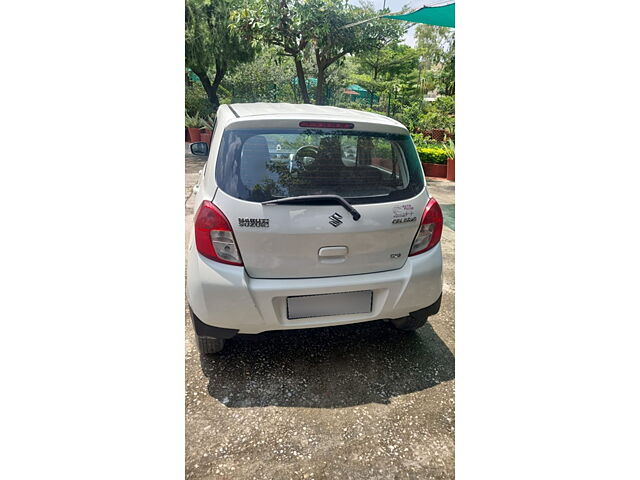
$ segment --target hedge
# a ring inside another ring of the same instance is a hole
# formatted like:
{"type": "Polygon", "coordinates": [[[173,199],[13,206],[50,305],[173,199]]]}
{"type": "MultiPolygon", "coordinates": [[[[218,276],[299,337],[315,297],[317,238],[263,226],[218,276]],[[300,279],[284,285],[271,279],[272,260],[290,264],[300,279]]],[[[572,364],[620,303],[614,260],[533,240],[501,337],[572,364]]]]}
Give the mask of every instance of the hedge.
{"type": "Polygon", "coordinates": [[[445,150],[439,148],[427,147],[418,147],[417,151],[421,161],[426,163],[445,164],[447,163],[447,159],[448,157],[445,150]]]}

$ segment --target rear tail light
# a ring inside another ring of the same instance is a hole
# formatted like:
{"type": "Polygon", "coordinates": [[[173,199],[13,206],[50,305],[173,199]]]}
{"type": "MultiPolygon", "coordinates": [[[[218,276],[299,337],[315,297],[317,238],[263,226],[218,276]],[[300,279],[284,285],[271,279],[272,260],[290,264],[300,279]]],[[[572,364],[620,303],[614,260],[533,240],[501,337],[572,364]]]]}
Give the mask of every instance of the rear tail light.
{"type": "Polygon", "coordinates": [[[443,224],[443,218],[441,209],[435,198],[430,198],[425,208],[422,218],[420,228],[417,233],[410,251],[409,256],[411,256],[423,253],[434,247],[441,239],[443,224]]]}
{"type": "Polygon", "coordinates": [[[195,217],[195,236],[196,248],[201,255],[218,262],[234,265],[243,265],[230,223],[222,212],[213,204],[209,201],[205,199],[200,206],[195,217]]]}

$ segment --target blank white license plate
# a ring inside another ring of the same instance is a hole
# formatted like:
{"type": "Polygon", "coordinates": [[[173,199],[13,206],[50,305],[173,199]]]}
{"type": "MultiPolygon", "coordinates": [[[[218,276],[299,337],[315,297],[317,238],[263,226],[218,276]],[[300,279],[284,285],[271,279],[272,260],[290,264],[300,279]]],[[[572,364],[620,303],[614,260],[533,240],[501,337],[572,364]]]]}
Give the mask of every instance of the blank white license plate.
{"type": "Polygon", "coordinates": [[[370,313],[372,310],[372,290],[363,291],[302,296],[287,297],[287,319],[293,319],[363,313],[370,313]]]}

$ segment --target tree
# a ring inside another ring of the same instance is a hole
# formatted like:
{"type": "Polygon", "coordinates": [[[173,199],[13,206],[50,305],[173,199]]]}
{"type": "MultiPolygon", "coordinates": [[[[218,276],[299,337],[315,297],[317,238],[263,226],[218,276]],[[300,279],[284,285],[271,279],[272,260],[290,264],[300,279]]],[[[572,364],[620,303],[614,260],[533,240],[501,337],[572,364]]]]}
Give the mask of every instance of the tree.
{"type": "Polygon", "coordinates": [[[356,7],[340,0],[310,0],[306,2],[313,15],[312,45],[317,67],[317,77],[316,104],[325,104],[325,87],[328,68],[348,54],[359,54],[376,51],[392,42],[397,42],[406,30],[405,26],[399,22],[378,19],[353,26],[346,26],[371,18],[376,14],[371,5],[356,7]]]}
{"type": "Polygon", "coordinates": [[[337,61],[333,68],[329,69],[326,79],[326,89],[328,93],[326,99],[326,104],[336,105],[343,102],[349,102],[352,96],[342,93],[346,86],[354,82],[350,81],[356,72],[356,67],[353,56],[348,55],[337,61]]]}
{"type": "Polygon", "coordinates": [[[377,20],[346,28],[347,25],[375,16],[372,7],[356,7],[347,3],[343,0],[255,0],[237,14],[238,26],[259,36],[266,42],[281,48],[284,54],[293,58],[302,98],[305,103],[311,102],[307,89],[303,61],[306,55],[312,54],[316,64],[317,80],[315,100],[317,104],[325,104],[325,89],[330,67],[347,55],[379,49],[391,39],[399,39],[406,27],[398,22],[377,20]]]}
{"type": "Polygon", "coordinates": [[[296,102],[294,86],[292,80],[295,76],[295,71],[291,62],[286,62],[272,48],[264,50],[258,54],[254,61],[241,65],[231,74],[226,76],[222,85],[230,91],[233,101],[248,102],[262,101],[271,102],[296,102]]]}
{"type": "Polygon", "coordinates": [[[225,75],[230,72],[238,65],[251,60],[255,54],[255,46],[245,38],[238,31],[230,29],[230,14],[237,5],[237,0],[187,0],[185,16],[185,56],[186,64],[199,78],[210,102],[215,110],[219,105],[218,90],[225,75]]]}
{"type": "Polygon", "coordinates": [[[416,45],[420,53],[422,64],[425,68],[426,73],[423,79],[430,82],[439,92],[448,95],[454,95],[455,91],[455,31],[451,28],[426,25],[420,25],[415,29],[416,45]]]}
{"type": "Polygon", "coordinates": [[[234,27],[266,43],[280,48],[283,54],[292,58],[294,62],[300,92],[304,103],[311,103],[307,89],[303,63],[303,58],[310,39],[308,33],[311,27],[308,11],[303,0],[254,0],[249,2],[234,14],[234,27]]]}
{"type": "Polygon", "coordinates": [[[416,27],[415,33],[416,47],[420,52],[424,63],[425,63],[428,70],[434,66],[444,64],[446,59],[446,54],[454,44],[455,32],[452,28],[421,24],[416,27]]]}
{"type": "Polygon", "coordinates": [[[408,84],[413,86],[417,83],[416,79],[419,56],[417,51],[407,45],[394,43],[389,45],[377,51],[366,52],[356,57],[356,61],[360,68],[361,75],[356,80],[370,91],[370,106],[372,106],[374,93],[380,92],[390,88],[389,82],[393,80],[400,80],[396,83],[408,84]]]}
{"type": "Polygon", "coordinates": [[[443,67],[440,73],[439,78],[440,87],[444,95],[448,95],[450,96],[455,95],[455,39],[443,60],[443,67]]]}
{"type": "Polygon", "coordinates": [[[455,131],[455,98],[447,96],[440,96],[428,106],[426,114],[420,119],[421,123],[430,128],[438,128],[445,129],[451,132],[455,131]]]}

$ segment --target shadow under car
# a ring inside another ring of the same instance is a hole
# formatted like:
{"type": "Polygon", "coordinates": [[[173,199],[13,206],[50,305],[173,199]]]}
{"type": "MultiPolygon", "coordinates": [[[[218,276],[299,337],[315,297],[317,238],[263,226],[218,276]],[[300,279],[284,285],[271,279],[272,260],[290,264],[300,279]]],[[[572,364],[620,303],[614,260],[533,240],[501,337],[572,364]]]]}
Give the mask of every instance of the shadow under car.
{"type": "Polygon", "coordinates": [[[424,390],[440,383],[454,379],[454,356],[429,323],[415,332],[398,331],[382,320],[364,323],[312,329],[275,331],[252,335],[239,335],[227,341],[223,352],[212,356],[201,356],[202,369],[209,380],[208,393],[228,407],[246,407],[269,406],[333,408],[375,403],[388,403],[392,397],[424,390]]]}

